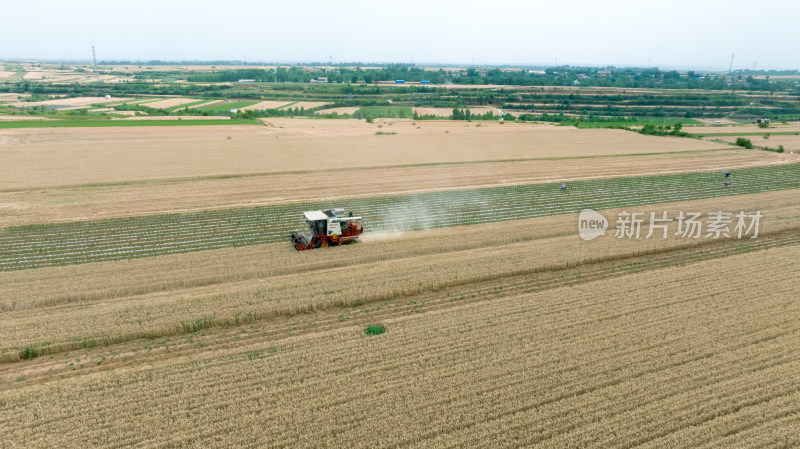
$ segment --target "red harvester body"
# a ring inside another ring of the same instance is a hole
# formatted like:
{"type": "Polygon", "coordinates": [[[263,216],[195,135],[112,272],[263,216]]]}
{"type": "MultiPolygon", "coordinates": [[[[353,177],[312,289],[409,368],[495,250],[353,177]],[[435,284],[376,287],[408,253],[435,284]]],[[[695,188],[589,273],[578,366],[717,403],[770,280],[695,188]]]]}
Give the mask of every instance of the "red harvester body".
{"type": "Polygon", "coordinates": [[[363,231],[361,217],[355,217],[351,211],[346,217],[343,209],[329,209],[331,210],[311,211],[304,212],[310,233],[306,235],[292,232],[291,238],[296,250],[305,250],[323,247],[334,246],[354,243],[363,231]]]}

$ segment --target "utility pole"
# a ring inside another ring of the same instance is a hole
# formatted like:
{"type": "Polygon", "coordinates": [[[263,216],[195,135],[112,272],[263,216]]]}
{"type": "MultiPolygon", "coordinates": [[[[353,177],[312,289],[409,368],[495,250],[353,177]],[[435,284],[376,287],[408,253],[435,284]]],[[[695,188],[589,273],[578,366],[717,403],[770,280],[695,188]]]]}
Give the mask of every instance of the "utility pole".
{"type": "Polygon", "coordinates": [[[95,51],[95,47],[93,44],[92,46],[93,66],[93,68],[95,80],[99,82],[99,75],[97,71],[97,64],[95,51]]]}

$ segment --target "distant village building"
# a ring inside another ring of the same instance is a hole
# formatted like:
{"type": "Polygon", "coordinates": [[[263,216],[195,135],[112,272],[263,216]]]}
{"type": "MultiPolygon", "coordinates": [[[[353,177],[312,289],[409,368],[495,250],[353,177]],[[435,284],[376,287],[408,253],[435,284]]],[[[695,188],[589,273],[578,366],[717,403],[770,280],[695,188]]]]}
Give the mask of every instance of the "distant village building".
{"type": "Polygon", "coordinates": [[[238,82],[241,83],[251,83],[255,82],[255,79],[239,79],[238,82]]]}
{"type": "Polygon", "coordinates": [[[761,124],[763,123],[768,124],[770,123],[770,119],[764,118],[757,118],[752,122],[755,124],[761,124]]]}
{"type": "Polygon", "coordinates": [[[327,77],[318,77],[315,79],[310,80],[311,83],[328,83],[328,81],[327,77]]]}

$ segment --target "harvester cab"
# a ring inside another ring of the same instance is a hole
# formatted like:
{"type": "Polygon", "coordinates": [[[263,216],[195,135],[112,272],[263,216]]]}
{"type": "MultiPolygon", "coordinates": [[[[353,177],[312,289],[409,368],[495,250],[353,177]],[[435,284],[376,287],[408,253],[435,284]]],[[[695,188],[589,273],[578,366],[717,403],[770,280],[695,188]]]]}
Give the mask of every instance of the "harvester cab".
{"type": "Polygon", "coordinates": [[[291,238],[296,250],[304,250],[355,243],[358,237],[363,231],[361,217],[354,216],[352,212],[345,214],[344,209],[334,209],[304,212],[309,231],[308,235],[292,233],[291,238]]]}

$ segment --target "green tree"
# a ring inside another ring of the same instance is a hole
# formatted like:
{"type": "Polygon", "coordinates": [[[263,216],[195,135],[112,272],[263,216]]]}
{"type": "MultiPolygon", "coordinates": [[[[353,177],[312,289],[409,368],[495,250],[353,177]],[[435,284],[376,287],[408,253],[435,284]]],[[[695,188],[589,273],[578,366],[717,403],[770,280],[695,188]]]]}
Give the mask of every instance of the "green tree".
{"type": "Polygon", "coordinates": [[[749,149],[752,149],[753,147],[751,140],[743,137],[738,137],[735,142],[736,145],[739,146],[749,149]]]}
{"type": "Polygon", "coordinates": [[[278,67],[275,74],[277,82],[286,82],[288,79],[288,72],[286,68],[282,67],[278,67]]]}

